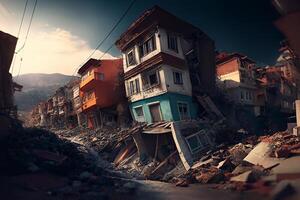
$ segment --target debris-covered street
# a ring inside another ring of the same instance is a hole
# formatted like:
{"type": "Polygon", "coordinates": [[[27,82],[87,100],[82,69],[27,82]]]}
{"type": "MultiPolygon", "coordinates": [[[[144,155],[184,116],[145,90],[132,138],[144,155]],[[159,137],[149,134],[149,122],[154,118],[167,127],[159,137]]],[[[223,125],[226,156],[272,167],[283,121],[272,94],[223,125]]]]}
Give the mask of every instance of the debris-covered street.
{"type": "Polygon", "coordinates": [[[300,192],[300,0],[206,1],[166,1],[146,0],[142,1],[66,0],[0,0],[0,200],[112,200],[141,199],[148,200],[163,199],[182,200],[206,199],[243,200],[300,200],[300,192]]]}

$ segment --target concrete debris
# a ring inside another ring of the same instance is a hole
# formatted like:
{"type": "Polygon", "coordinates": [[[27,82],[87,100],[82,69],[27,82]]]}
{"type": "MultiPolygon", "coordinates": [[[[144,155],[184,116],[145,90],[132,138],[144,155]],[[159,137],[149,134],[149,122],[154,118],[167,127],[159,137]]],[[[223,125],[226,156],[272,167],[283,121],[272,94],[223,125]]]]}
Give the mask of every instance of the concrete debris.
{"type": "Polygon", "coordinates": [[[244,159],[244,161],[246,161],[253,164],[254,165],[260,165],[267,169],[271,168],[279,164],[281,160],[277,158],[273,158],[270,156],[272,152],[274,147],[273,147],[272,143],[268,142],[260,142],[244,159]]]}
{"type": "MultiPolygon", "coordinates": [[[[252,189],[264,194],[271,194],[272,189],[278,181],[289,179],[300,179],[300,173],[297,168],[300,157],[295,156],[299,150],[298,138],[284,132],[279,132],[270,136],[254,137],[246,136],[232,145],[223,143],[205,150],[192,160],[190,169],[186,170],[185,164],[180,156],[183,146],[179,145],[179,138],[189,134],[183,130],[192,130],[189,123],[189,129],[177,126],[176,139],[174,141],[174,128],[172,123],[160,122],[147,125],[143,123],[134,124],[131,128],[123,129],[108,127],[97,129],[76,128],[71,130],[53,130],[59,136],[51,139],[45,139],[48,133],[44,131],[40,134],[34,133],[37,138],[43,142],[43,148],[34,145],[34,139],[26,153],[33,155],[34,159],[27,159],[26,164],[28,172],[40,171],[45,168],[53,172],[62,174],[67,173],[76,178],[70,179],[68,192],[85,188],[87,184],[100,184],[103,180],[103,172],[126,178],[148,179],[166,181],[180,187],[186,187],[193,183],[214,184],[218,188],[242,191],[252,189]],[[75,164],[82,167],[73,171],[71,163],[79,159],[74,159],[78,154],[84,160],[92,158],[86,155],[90,152],[97,157],[97,165],[102,167],[100,171],[89,167],[89,162],[75,164]],[[49,145],[49,141],[72,141],[72,146],[62,147],[64,145],[49,145]],[[86,148],[76,153],[82,147],[86,148]]],[[[125,182],[118,191],[122,192],[126,191],[131,192],[135,190],[135,186],[125,182]]],[[[202,132],[209,129],[201,127],[199,138],[202,132]]],[[[27,141],[21,137],[18,141],[22,142],[27,141]]],[[[189,146],[184,150],[189,151],[189,146]]],[[[195,129],[197,134],[200,131],[195,129]]]]}
{"type": "MultiPolygon", "coordinates": [[[[55,199],[116,199],[115,197],[131,194],[134,189],[138,187],[137,183],[134,185],[114,175],[114,179],[108,177],[112,176],[108,170],[99,164],[97,158],[89,152],[89,149],[77,143],[72,143],[68,140],[59,137],[53,133],[45,130],[35,128],[19,129],[13,128],[9,130],[10,134],[5,138],[0,140],[0,169],[1,182],[5,180],[5,185],[10,191],[14,191],[14,194],[5,194],[0,197],[4,199],[21,199],[13,196],[19,194],[26,194],[26,199],[46,199],[50,196],[55,196],[55,199]]],[[[74,134],[69,132],[68,134],[74,134]]]]}

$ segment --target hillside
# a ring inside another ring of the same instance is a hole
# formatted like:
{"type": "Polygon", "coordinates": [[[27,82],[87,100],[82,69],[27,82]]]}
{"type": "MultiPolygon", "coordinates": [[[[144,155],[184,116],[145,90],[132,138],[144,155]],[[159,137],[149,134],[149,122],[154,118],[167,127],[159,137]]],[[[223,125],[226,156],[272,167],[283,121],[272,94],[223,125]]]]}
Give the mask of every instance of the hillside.
{"type": "Polygon", "coordinates": [[[49,97],[54,94],[55,90],[62,86],[66,84],[71,80],[73,76],[70,76],[56,73],[54,74],[27,74],[21,75],[17,78],[14,78],[15,81],[20,84],[24,86],[22,92],[16,92],[15,95],[15,100],[19,110],[22,111],[29,111],[36,105],[41,101],[45,100],[49,97]]]}

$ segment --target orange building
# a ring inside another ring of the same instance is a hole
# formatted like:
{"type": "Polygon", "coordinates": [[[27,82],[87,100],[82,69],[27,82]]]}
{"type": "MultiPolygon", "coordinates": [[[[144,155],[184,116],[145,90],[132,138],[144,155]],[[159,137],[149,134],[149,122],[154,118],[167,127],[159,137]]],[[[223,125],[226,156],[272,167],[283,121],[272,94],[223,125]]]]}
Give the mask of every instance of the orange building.
{"type": "Polygon", "coordinates": [[[81,75],[80,90],[80,96],[82,100],[82,112],[86,114],[87,120],[87,124],[89,128],[93,128],[101,126],[107,123],[116,123],[116,114],[112,108],[116,107],[121,100],[123,95],[123,84],[120,78],[122,74],[123,70],[123,63],[122,59],[102,60],[90,59],[77,71],[81,75]]]}

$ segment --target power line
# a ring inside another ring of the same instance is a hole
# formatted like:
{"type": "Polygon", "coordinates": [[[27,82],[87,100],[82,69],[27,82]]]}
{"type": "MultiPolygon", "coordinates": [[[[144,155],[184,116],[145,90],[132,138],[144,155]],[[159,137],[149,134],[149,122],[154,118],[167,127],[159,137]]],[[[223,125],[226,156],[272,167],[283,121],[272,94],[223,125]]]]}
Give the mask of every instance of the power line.
{"type": "MultiPolygon", "coordinates": [[[[98,45],[87,58],[83,63],[76,68],[72,76],[74,76],[79,68],[89,60],[93,55],[100,47],[109,37],[112,33],[117,27],[121,22],[127,14],[134,4],[136,0],[132,0],[132,1],[128,7],[117,22],[116,23],[110,31],[98,45]]],[[[101,58],[106,54],[105,52],[101,58]]],[[[113,45],[109,48],[110,49],[111,49],[113,45]]]]}
{"type": "Polygon", "coordinates": [[[32,14],[30,20],[26,35],[24,43],[22,46],[16,53],[18,53],[25,47],[28,37],[32,23],[33,19],[37,4],[37,0],[35,0],[35,2],[32,14]]]}
{"type": "MultiPolygon", "coordinates": [[[[29,24],[26,35],[25,40],[23,45],[16,53],[16,54],[18,53],[25,47],[29,34],[33,19],[37,4],[37,0],[35,0],[35,2],[32,13],[29,24]]],[[[17,80],[20,74],[22,63],[23,59],[21,56],[21,60],[19,61],[21,61],[17,77],[17,80]]],[[[24,55],[24,50],[23,53],[24,55]]]]}
{"type": "MultiPolygon", "coordinates": [[[[24,19],[28,3],[28,0],[26,0],[26,1],[23,13],[21,20],[21,22],[18,30],[17,37],[19,39],[20,34],[24,19]]],[[[12,69],[11,73],[13,74],[14,67],[15,61],[15,57],[13,60],[12,69]]]]}

